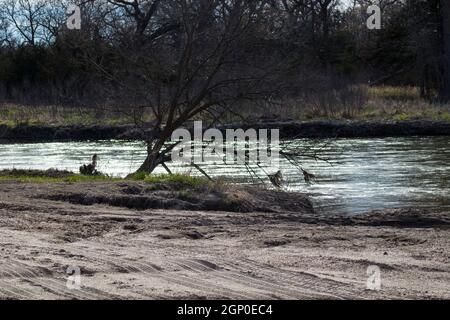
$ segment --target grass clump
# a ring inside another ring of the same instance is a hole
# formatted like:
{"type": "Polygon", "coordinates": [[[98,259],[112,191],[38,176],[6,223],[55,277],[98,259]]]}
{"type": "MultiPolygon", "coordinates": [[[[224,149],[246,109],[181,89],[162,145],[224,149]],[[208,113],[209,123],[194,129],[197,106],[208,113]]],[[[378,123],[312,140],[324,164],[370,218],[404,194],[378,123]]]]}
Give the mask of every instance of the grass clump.
{"type": "Polygon", "coordinates": [[[441,120],[443,121],[450,122],[450,112],[440,112],[442,113],[438,113],[438,115],[434,118],[437,120],[441,120]]]}
{"type": "Polygon", "coordinates": [[[23,175],[25,176],[9,175],[0,175],[0,181],[14,181],[22,183],[61,183],[65,182],[72,183],[84,182],[107,181],[113,181],[116,179],[112,178],[99,176],[90,176],[74,175],[69,177],[63,178],[59,178],[40,176],[29,176],[23,175]]]}
{"type": "Polygon", "coordinates": [[[0,181],[15,181],[25,183],[53,183],[70,182],[68,183],[103,181],[110,181],[119,180],[116,178],[112,178],[105,175],[89,176],[82,175],[78,174],[68,171],[63,171],[54,169],[42,170],[33,170],[14,169],[10,170],[0,170],[0,181]]]}
{"type": "Polygon", "coordinates": [[[402,114],[398,114],[393,116],[393,120],[396,121],[403,121],[410,120],[411,118],[411,116],[407,114],[403,113],[402,114]]]}
{"type": "Polygon", "coordinates": [[[16,126],[17,124],[17,123],[11,120],[6,120],[0,119],[0,126],[6,126],[12,128],[16,126]]]}
{"type": "Polygon", "coordinates": [[[376,86],[374,87],[369,87],[368,90],[369,97],[377,99],[398,100],[402,101],[415,100],[420,100],[420,91],[418,87],[408,86],[376,86]]]}

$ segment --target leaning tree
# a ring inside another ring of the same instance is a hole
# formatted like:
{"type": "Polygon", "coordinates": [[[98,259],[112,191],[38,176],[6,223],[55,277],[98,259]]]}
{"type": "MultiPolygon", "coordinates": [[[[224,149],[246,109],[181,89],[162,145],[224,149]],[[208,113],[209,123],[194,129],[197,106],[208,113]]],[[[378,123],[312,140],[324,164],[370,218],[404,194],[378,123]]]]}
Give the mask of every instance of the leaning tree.
{"type": "Polygon", "coordinates": [[[114,16],[109,22],[115,26],[110,37],[114,43],[117,55],[114,67],[102,65],[102,59],[94,59],[86,52],[86,59],[97,66],[99,70],[111,81],[111,97],[117,101],[125,98],[134,115],[138,104],[141,115],[150,111],[151,121],[144,121],[139,117],[134,117],[137,124],[142,131],[147,147],[147,157],[137,172],[151,172],[159,165],[164,165],[174,144],[167,144],[175,130],[197,117],[216,120],[233,106],[251,100],[265,99],[282,87],[281,74],[288,69],[287,61],[283,60],[279,49],[271,44],[273,39],[267,38],[267,26],[264,22],[266,11],[272,8],[270,1],[264,0],[249,1],[245,0],[168,0],[164,1],[152,0],[109,0],[108,3],[114,16]]]}

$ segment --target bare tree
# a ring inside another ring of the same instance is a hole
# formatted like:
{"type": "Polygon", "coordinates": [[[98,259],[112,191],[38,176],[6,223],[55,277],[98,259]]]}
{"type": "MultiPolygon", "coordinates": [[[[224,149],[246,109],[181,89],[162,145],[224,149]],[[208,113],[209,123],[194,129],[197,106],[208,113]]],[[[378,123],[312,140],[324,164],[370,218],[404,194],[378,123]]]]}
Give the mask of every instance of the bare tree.
{"type": "Polygon", "coordinates": [[[1,3],[0,14],[10,25],[23,40],[31,46],[35,46],[43,38],[43,29],[41,21],[47,3],[43,0],[2,0],[1,3]]]}
{"type": "Polygon", "coordinates": [[[44,6],[42,8],[42,13],[39,18],[39,23],[41,27],[41,40],[47,44],[52,45],[55,41],[57,39],[62,28],[64,28],[67,20],[66,12],[66,8],[67,8],[71,0],[41,0],[44,6]]]}
{"type": "Polygon", "coordinates": [[[156,15],[163,5],[161,0],[107,0],[111,4],[117,6],[123,9],[129,17],[133,19],[135,27],[134,28],[134,40],[139,44],[141,44],[147,40],[151,40],[163,35],[169,31],[173,30],[178,27],[178,23],[171,21],[166,21],[161,23],[160,15],[156,15]]]}
{"type": "Polygon", "coordinates": [[[121,58],[125,61],[126,69],[109,70],[100,63],[91,60],[111,81],[114,94],[133,96],[152,114],[151,124],[141,121],[137,123],[144,133],[147,146],[147,158],[138,171],[151,172],[159,165],[164,165],[173,146],[166,145],[174,130],[200,115],[211,116],[213,120],[228,110],[234,104],[252,99],[262,99],[277,87],[275,80],[267,85],[279,72],[278,65],[262,47],[257,58],[255,47],[261,45],[264,33],[263,14],[268,1],[223,0],[201,1],[182,0],[166,1],[163,8],[159,1],[148,2],[128,1],[114,1],[109,2],[123,9],[128,16],[134,18],[135,26],[134,41],[139,41],[139,46],[133,46],[133,52],[127,47],[121,49],[121,58]],[[154,16],[160,9],[163,17],[153,16],[153,24],[141,19],[151,12],[154,16]],[[161,33],[161,20],[171,21],[173,28],[166,28],[161,33]],[[142,22],[147,24],[146,30],[140,29],[142,22]]]}
{"type": "Polygon", "coordinates": [[[4,19],[3,20],[0,16],[0,47],[7,45],[11,45],[12,44],[12,40],[13,38],[9,27],[9,23],[4,19]]]}

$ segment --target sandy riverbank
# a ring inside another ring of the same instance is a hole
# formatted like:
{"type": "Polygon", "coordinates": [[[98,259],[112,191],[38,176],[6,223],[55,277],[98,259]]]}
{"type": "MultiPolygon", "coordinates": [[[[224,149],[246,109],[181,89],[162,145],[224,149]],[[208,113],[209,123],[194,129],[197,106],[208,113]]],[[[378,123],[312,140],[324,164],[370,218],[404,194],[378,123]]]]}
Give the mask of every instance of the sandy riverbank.
{"type": "Polygon", "coordinates": [[[245,212],[209,211],[202,206],[190,209],[173,210],[167,202],[149,201],[147,208],[134,209],[126,207],[130,200],[121,202],[98,201],[107,193],[110,199],[141,196],[167,197],[157,190],[136,191],[144,185],[138,182],[31,184],[0,181],[0,298],[67,299],[160,299],[183,298],[284,299],[369,299],[450,298],[450,213],[439,213],[409,209],[378,212],[354,218],[338,216],[322,216],[314,212],[302,195],[291,195],[283,207],[276,204],[277,195],[262,194],[260,200],[257,195],[246,204],[259,201],[260,205],[243,207],[245,212]],[[381,270],[381,291],[366,290],[367,268],[376,264],[381,270]],[[68,266],[81,267],[81,290],[69,290],[66,286],[68,266]],[[151,208],[153,203],[166,203],[167,209],[151,208]],[[295,211],[288,208],[289,200],[294,206],[295,211]],[[77,201],[85,197],[87,202],[77,201]]]}

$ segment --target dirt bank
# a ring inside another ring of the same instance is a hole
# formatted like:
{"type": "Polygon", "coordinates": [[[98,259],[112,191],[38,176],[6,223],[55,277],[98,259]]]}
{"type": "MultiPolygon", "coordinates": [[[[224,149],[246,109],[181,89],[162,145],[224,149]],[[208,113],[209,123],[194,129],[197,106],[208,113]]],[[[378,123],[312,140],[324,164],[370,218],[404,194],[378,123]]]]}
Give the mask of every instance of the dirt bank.
{"type": "MultiPolygon", "coordinates": [[[[450,298],[450,213],[437,213],[410,209],[376,212],[359,217],[321,216],[315,213],[301,194],[290,195],[253,190],[245,197],[247,205],[254,203],[251,212],[206,211],[199,207],[196,211],[151,208],[129,209],[127,203],[111,203],[107,201],[78,201],[82,195],[101,200],[106,192],[110,198],[139,194],[144,197],[160,197],[167,200],[181,200],[164,191],[162,185],[148,190],[141,182],[90,183],[26,184],[6,181],[0,183],[0,298],[97,299],[235,298],[240,299],[325,299],[436,298],[450,298]],[[381,269],[381,291],[366,290],[367,268],[375,264],[381,269]],[[71,290],[66,287],[68,265],[81,268],[81,290],[71,290]],[[78,195],[65,198],[60,195],[78,195]]],[[[209,197],[206,192],[198,197],[209,197]]]]}
{"type": "MultiPolygon", "coordinates": [[[[425,120],[403,121],[338,121],[332,120],[301,122],[292,121],[260,120],[244,124],[236,123],[217,127],[223,130],[230,128],[280,129],[280,138],[328,138],[387,137],[410,136],[416,135],[423,136],[445,136],[450,135],[450,122],[425,120]]],[[[104,125],[86,126],[79,125],[69,126],[21,125],[14,127],[9,127],[5,125],[0,125],[0,141],[30,141],[93,140],[122,139],[135,140],[143,138],[143,133],[132,125],[126,125],[108,126],[104,125]]]]}
{"type": "Polygon", "coordinates": [[[92,140],[126,139],[135,139],[139,138],[139,134],[134,130],[134,126],[130,125],[87,125],[89,126],[81,125],[55,126],[51,125],[20,125],[13,127],[4,125],[0,125],[0,140],[3,141],[58,141],[71,140],[75,141],[92,140]]]}

